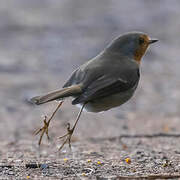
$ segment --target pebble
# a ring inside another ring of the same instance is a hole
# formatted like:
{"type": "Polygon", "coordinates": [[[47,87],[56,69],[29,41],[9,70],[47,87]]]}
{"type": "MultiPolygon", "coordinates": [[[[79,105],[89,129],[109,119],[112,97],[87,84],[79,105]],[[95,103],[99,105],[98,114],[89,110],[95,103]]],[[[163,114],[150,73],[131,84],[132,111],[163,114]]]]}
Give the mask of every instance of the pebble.
{"type": "Polygon", "coordinates": [[[12,171],[8,171],[8,175],[14,175],[14,172],[12,171]]]}

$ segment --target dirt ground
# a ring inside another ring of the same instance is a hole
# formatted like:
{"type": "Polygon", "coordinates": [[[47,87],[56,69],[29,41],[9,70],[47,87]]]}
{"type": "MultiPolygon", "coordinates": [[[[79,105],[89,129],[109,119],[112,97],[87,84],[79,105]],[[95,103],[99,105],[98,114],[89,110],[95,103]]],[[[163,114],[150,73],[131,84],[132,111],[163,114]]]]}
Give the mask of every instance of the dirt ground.
{"type": "Polygon", "coordinates": [[[168,179],[166,178],[175,179],[180,178],[180,167],[179,163],[180,159],[180,147],[179,142],[180,136],[160,134],[153,135],[129,136],[124,136],[109,138],[91,138],[78,142],[80,141],[75,140],[71,151],[67,148],[60,152],[54,142],[44,145],[39,148],[33,141],[24,141],[4,143],[1,144],[1,160],[0,169],[1,179],[53,179],[168,179]]]}
{"type": "Polygon", "coordinates": [[[180,62],[179,57],[180,1],[176,0],[132,0],[97,0],[43,0],[33,0],[29,1],[19,0],[0,1],[0,142],[0,179],[104,179],[176,179],[180,178],[180,92],[180,62]],[[116,36],[127,31],[142,31],[147,33],[151,36],[160,40],[149,49],[142,62],[140,83],[134,97],[128,102],[122,106],[103,113],[96,114],[83,112],[73,137],[72,152],[66,145],[61,152],[57,151],[62,142],[57,138],[65,133],[67,122],[73,123],[79,109],[71,105],[71,99],[67,100],[58,112],[50,125],[49,132],[51,139],[49,143],[44,136],[42,147],[38,147],[38,136],[33,135],[34,131],[42,126],[44,114],[49,116],[57,105],[56,101],[40,106],[34,106],[28,101],[31,97],[60,88],[74,69],[96,55],[116,36]]]}

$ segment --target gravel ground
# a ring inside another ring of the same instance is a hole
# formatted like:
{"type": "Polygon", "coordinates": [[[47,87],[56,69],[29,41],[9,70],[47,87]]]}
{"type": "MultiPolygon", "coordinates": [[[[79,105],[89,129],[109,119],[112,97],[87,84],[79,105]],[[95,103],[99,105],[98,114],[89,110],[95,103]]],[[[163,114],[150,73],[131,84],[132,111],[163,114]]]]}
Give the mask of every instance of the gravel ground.
{"type": "Polygon", "coordinates": [[[29,1],[19,0],[0,1],[0,103],[0,171],[1,179],[52,179],[62,178],[71,179],[117,179],[136,178],[140,177],[157,179],[178,178],[180,174],[179,146],[180,118],[180,90],[179,72],[180,63],[179,58],[180,0],[147,0],[110,0],[60,0],[33,0],[29,1]],[[150,36],[160,39],[159,43],[152,45],[142,62],[141,75],[141,80],[134,97],[124,105],[107,112],[95,114],[89,113],[83,113],[73,137],[72,153],[65,147],[62,152],[57,152],[60,142],[57,138],[65,133],[67,122],[73,123],[78,112],[78,108],[72,106],[70,99],[65,102],[52,121],[49,131],[52,141],[48,142],[44,137],[42,148],[37,147],[38,137],[33,135],[34,130],[42,125],[42,116],[51,114],[57,103],[50,103],[40,106],[34,106],[28,102],[28,99],[36,95],[60,88],[73,70],[80,65],[100,52],[113,38],[122,33],[133,30],[147,32],[150,36]]]}
{"type": "Polygon", "coordinates": [[[39,149],[35,143],[23,141],[9,143],[3,142],[1,146],[1,150],[2,158],[0,164],[0,174],[2,179],[8,178],[27,179],[37,179],[41,178],[46,179],[61,179],[59,178],[68,179],[136,179],[140,178],[149,179],[165,179],[167,178],[176,179],[180,178],[180,167],[179,163],[180,159],[180,148],[179,141],[180,135],[178,138],[172,136],[166,137],[162,134],[151,136],[142,135],[138,137],[134,136],[129,137],[125,136],[110,138],[91,138],[78,142],[74,142],[73,147],[71,151],[67,148],[60,152],[56,150],[58,147],[53,143],[44,145],[39,149]]]}

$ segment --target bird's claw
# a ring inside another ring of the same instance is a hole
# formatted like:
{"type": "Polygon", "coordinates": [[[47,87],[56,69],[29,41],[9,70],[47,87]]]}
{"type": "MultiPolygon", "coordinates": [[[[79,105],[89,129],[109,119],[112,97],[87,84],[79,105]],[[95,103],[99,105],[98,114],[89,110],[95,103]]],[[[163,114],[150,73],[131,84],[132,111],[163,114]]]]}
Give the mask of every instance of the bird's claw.
{"type": "Polygon", "coordinates": [[[44,126],[41,128],[35,131],[35,135],[39,134],[40,133],[41,133],[40,138],[38,144],[41,145],[42,138],[45,132],[48,140],[51,138],[49,138],[48,129],[49,125],[49,121],[47,121],[47,115],[46,117],[45,115],[44,119],[43,123],[44,121],[44,126]]]}
{"type": "Polygon", "coordinates": [[[71,148],[71,138],[74,130],[74,126],[71,130],[70,125],[70,123],[68,123],[67,126],[67,133],[64,135],[59,137],[59,139],[61,139],[66,138],[62,144],[59,149],[59,151],[63,148],[66,143],[68,142],[70,150],[71,148]]]}

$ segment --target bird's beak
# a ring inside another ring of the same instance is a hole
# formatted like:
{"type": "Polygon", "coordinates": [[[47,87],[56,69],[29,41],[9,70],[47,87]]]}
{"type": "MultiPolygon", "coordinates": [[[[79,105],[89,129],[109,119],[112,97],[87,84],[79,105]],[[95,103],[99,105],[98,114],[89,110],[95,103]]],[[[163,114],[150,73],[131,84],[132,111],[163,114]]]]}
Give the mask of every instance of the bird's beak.
{"type": "Polygon", "coordinates": [[[154,43],[158,41],[158,39],[151,39],[149,40],[149,44],[150,44],[154,43]]]}

